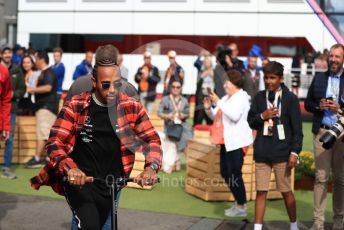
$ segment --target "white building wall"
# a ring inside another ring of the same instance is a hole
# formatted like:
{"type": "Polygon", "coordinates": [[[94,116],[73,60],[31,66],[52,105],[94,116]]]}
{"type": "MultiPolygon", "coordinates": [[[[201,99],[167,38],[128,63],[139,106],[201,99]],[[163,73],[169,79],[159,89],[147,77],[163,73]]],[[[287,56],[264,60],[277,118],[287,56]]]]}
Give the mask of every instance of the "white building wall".
{"type": "MultiPolygon", "coordinates": [[[[253,36],[306,37],[316,50],[323,50],[337,42],[304,0],[294,0],[289,3],[270,3],[274,0],[226,0],[216,1],[206,0],[121,0],[90,2],[90,0],[19,0],[18,29],[18,43],[28,45],[30,33],[61,33],[92,34],[150,34],[183,35],[253,36]]],[[[196,59],[192,56],[183,57],[179,56],[186,73],[186,83],[191,79],[188,87],[184,86],[184,93],[194,93],[196,85],[191,81],[196,78],[196,71],[192,63],[196,59]]],[[[75,67],[83,58],[83,54],[65,54],[63,60],[67,66],[66,79],[62,88],[67,89],[72,82],[71,77],[75,67]]],[[[124,56],[124,64],[129,67],[130,81],[133,82],[133,76],[137,68],[142,62],[141,58],[130,56],[124,56]]],[[[163,71],[168,63],[166,57],[157,57],[157,65],[163,71]]]]}

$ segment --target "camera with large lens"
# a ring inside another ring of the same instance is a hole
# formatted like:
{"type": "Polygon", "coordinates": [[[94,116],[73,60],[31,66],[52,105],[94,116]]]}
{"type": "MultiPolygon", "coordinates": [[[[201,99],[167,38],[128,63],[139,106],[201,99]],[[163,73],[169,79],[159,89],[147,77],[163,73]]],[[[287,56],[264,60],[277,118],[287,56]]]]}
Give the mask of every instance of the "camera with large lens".
{"type": "Polygon", "coordinates": [[[320,137],[319,141],[323,143],[322,146],[323,148],[328,149],[332,148],[335,143],[337,139],[344,130],[344,119],[343,114],[340,114],[340,116],[337,122],[327,131],[320,137]]]}

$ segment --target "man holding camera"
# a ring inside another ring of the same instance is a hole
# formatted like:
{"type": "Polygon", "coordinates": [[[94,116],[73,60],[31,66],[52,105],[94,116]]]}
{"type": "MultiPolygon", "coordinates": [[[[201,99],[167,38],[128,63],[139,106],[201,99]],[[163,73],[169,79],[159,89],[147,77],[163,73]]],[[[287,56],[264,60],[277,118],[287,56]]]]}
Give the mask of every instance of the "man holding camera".
{"type": "Polygon", "coordinates": [[[314,218],[312,229],[324,229],[326,203],[327,187],[331,168],[333,177],[333,229],[343,229],[344,203],[344,159],[341,157],[344,150],[344,144],[342,141],[342,134],[330,149],[325,149],[319,139],[325,133],[338,121],[337,112],[344,107],[344,100],[343,96],[344,80],[343,70],[344,56],[344,46],[340,44],[335,44],[330,48],[329,63],[329,69],[325,72],[321,72],[315,75],[310,86],[305,103],[305,109],[313,114],[313,120],[312,131],[314,135],[313,139],[316,177],[314,187],[314,208],[313,212],[314,218]]]}

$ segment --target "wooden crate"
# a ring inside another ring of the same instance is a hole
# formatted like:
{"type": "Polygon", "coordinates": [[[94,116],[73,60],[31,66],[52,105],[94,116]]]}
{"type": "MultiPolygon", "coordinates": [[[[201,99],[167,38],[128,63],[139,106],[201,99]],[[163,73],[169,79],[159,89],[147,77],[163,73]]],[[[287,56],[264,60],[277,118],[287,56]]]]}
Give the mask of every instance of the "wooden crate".
{"type": "MultiPolygon", "coordinates": [[[[143,154],[139,152],[138,151],[135,155],[135,161],[132,172],[131,171],[130,177],[135,177],[137,176],[144,170],[145,158],[143,154]]],[[[142,187],[135,183],[128,183],[127,187],[136,188],[141,189],[150,190],[155,186],[144,186],[142,187]]]]}
{"type": "MultiPolygon", "coordinates": [[[[187,159],[186,165],[186,179],[185,188],[187,192],[207,201],[233,201],[234,197],[229,191],[228,185],[224,181],[220,174],[220,150],[219,146],[212,145],[197,141],[198,140],[189,140],[186,152],[187,159]]],[[[252,176],[252,168],[253,160],[252,151],[244,157],[245,159],[243,169],[243,178],[246,190],[247,200],[251,200],[252,176]]]]}
{"type": "Polygon", "coordinates": [[[152,113],[148,114],[150,120],[154,128],[158,131],[163,131],[164,129],[164,120],[157,116],[157,113],[152,113]]]}
{"type": "MultiPolygon", "coordinates": [[[[200,189],[186,184],[185,186],[185,190],[186,192],[195,196],[206,201],[233,201],[234,199],[233,195],[229,192],[211,192],[203,190],[200,189]]],[[[250,193],[246,193],[247,197],[251,196],[250,195],[250,193]]]]}
{"type": "Polygon", "coordinates": [[[25,163],[28,161],[35,155],[36,149],[36,143],[37,139],[36,132],[36,120],[34,116],[20,116],[19,115],[17,125],[18,123],[19,142],[19,146],[18,163],[23,164],[21,163],[25,163]]]}
{"type": "MultiPolygon", "coordinates": [[[[220,175],[220,151],[219,146],[211,145],[195,140],[189,140],[186,153],[187,159],[185,191],[207,201],[234,201],[233,195],[229,192],[229,188],[220,175]]],[[[247,200],[255,200],[256,196],[255,183],[255,166],[253,158],[253,150],[251,147],[244,158],[244,164],[242,170],[247,196],[247,200]]],[[[268,199],[282,199],[281,193],[276,190],[275,176],[272,172],[269,186],[268,199]]],[[[291,177],[292,179],[292,191],[294,188],[294,170],[291,177]]]]}
{"type": "Polygon", "coordinates": [[[207,144],[211,144],[211,141],[210,132],[208,131],[194,130],[193,136],[193,140],[194,140],[207,144]]]}

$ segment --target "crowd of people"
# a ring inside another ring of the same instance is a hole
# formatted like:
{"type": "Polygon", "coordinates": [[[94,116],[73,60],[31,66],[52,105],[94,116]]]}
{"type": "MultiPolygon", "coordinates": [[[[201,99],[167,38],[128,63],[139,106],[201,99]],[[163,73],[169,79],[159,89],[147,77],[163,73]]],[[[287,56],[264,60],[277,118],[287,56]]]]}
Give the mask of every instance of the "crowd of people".
{"type": "MultiPolygon", "coordinates": [[[[93,66],[93,51],[85,52],[85,59],[77,66],[73,75],[74,82],[70,88],[61,110],[58,103],[62,97],[62,84],[65,76],[65,68],[62,62],[63,51],[60,47],[53,50],[54,65],[50,65],[47,52],[22,49],[18,52],[7,46],[1,47],[0,86],[0,126],[5,143],[4,166],[1,176],[13,180],[17,177],[11,170],[12,147],[17,114],[36,115],[37,146],[35,154],[25,165],[29,168],[44,167],[37,177],[31,178],[32,186],[37,189],[42,185],[50,185],[58,193],[65,196],[73,212],[73,224],[75,230],[81,224],[87,228],[99,228],[109,222],[109,195],[103,185],[86,183],[96,178],[129,176],[133,164],[135,151],[140,148],[146,157],[145,170],[136,178],[136,182],[142,185],[157,183],[157,173],[160,168],[169,173],[181,170],[180,152],[184,151],[188,140],[192,138],[192,130],[187,121],[190,115],[189,100],[181,94],[185,75],[182,66],[177,63],[177,53],[173,49],[166,54],[170,63],[164,77],[160,76],[159,69],[151,63],[152,54],[146,50],[143,55],[143,65],[139,67],[134,77],[137,88],[128,82],[128,70],[123,64],[123,58],[113,45],[104,45],[97,49],[93,66]],[[154,112],[164,121],[164,132],[157,134],[147,115],[154,112]],[[163,94],[158,111],[154,110],[157,84],[163,79],[163,94]],[[63,176],[68,180],[61,180],[63,176]]],[[[242,176],[243,160],[248,146],[253,146],[257,195],[255,203],[255,229],[262,229],[267,196],[272,169],[275,175],[278,190],[282,193],[290,223],[290,230],[298,230],[295,198],[291,188],[291,171],[298,163],[303,141],[301,112],[298,98],[284,83],[284,65],[252,52],[245,63],[238,58],[239,50],[237,44],[232,43],[227,46],[222,45],[217,48],[215,68],[210,53],[203,50],[193,65],[198,71],[195,108],[193,125],[203,124],[214,125],[215,117],[219,117],[222,127],[217,134],[221,136],[215,144],[220,144],[220,171],[235,199],[233,207],[224,210],[224,215],[231,217],[247,216],[245,185],[242,176]],[[259,57],[263,66],[257,65],[259,57]]],[[[312,81],[305,102],[305,109],[313,114],[314,151],[316,176],[314,191],[314,223],[311,229],[324,229],[327,188],[330,172],[332,172],[334,186],[333,197],[333,229],[343,229],[344,205],[344,176],[343,143],[339,137],[334,146],[327,150],[318,139],[338,121],[338,113],[344,106],[344,77],[343,73],[344,55],[344,46],[336,43],[329,50],[318,56],[314,62],[319,70],[312,81]]]]}

